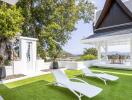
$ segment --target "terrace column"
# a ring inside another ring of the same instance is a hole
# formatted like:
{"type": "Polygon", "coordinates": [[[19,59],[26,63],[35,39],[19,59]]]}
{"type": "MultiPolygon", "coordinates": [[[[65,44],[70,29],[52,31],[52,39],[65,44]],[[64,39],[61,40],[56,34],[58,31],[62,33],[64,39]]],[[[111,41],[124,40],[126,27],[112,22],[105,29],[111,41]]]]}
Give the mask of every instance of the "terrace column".
{"type": "Polygon", "coordinates": [[[130,64],[132,64],[132,37],[130,40],[130,64]]]}
{"type": "Polygon", "coordinates": [[[98,53],[98,59],[100,62],[101,58],[101,44],[99,42],[96,46],[98,53]]]}
{"type": "Polygon", "coordinates": [[[106,41],[104,47],[105,52],[104,57],[105,55],[105,60],[107,63],[108,57],[107,59],[108,49],[108,45],[106,41]]]}

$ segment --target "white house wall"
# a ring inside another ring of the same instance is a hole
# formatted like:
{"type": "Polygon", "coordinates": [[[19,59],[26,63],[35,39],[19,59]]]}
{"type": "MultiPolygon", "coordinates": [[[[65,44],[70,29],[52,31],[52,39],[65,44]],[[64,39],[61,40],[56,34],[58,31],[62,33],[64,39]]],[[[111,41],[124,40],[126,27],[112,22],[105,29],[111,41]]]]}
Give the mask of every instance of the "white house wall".
{"type": "Polygon", "coordinates": [[[22,68],[24,73],[27,73],[27,62],[26,57],[27,59],[26,55],[27,51],[26,53],[25,46],[27,45],[26,42],[28,41],[24,40],[21,40],[20,45],[20,55],[21,53],[20,58],[21,58],[20,63],[22,65],[20,65],[22,68]]]}
{"type": "Polygon", "coordinates": [[[28,73],[35,72],[36,68],[36,58],[37,54],[36,56],[37,50],[36,43],[36,39],[31,38],[21,37],[20,40],[21,41],[20,44],[21,44],[20,47],[21,61],[23,64],[23,70],[26,72],[24,73],[28,73]],[[32,70],[28,70],[30,69],[28,64],[26,63],[28,62],[27,59],[27,53],[26,55],[27,52],[28,44],[26,43],[31,42],[32,43],[31,48],[31,52],[32,50],[31,55],[32,59],[31,57],[32,61],[31,59],[32,63],[32,66],[30,66],[32,70]]]}
{"type": "Polygon", "coordinates": [[[6,74],[8,76],[8,75],[13,75],[13,74],[25,74],[26,68],[25,67],[26,65],[22,61],[14,61],[13,63],[15,63],[12,66],[7,66],[5,67],[6,68],[6,74]],[[14,68],[13,67],[14,67],[14,68]],[[14,71],[13,71],[14,70],[14,71]],[[14,73],[13,73],[14,72],[14,73]]]}
{"type": "Polygon", "coordinates": [[[9,76],[7,75],[12,75],[13,73],[12,66],[8,66],[4,67],[6,68],[6,75],[9,76]]]}
{"type": "Polygon", "coordinates": [[[36,41],[34,41],[32,42],[33,54],[33,62],[34,72],[36,69],[36,62],[37,60],[36,61],[37,57],[36,59],[37,55],[37,49],[36,44],[37,46],[36,41]]]}
{"type": "Polygon", "coordinates": [[[37,68],[36,64],[37,62],[36,58],[37,54],[36,56],[37,50],[36,43],[37,39],[24,37],[19,37],[20,43],[20,60],[18,61],[14,61],[13,65],[9,66],[6,66],[6,71],[7,75],[18,74],[26,74],[24,75],[30,74],[36,72],[36,66],[37,68]],[[27,60],[27,56],[28,42],[32,43],[31,48],[31,52],[30,56],[31,54],[31,58],[30,62],[31,62],[30,64],[27,60]]]}
{"type": "Polygon", "coordinates": [[[36,71],[41,71],[42,70],[49,69],[51,67],[52,63],[50,62],[44,62],[44,60],[37,60],[36,63],[36,71]]]}

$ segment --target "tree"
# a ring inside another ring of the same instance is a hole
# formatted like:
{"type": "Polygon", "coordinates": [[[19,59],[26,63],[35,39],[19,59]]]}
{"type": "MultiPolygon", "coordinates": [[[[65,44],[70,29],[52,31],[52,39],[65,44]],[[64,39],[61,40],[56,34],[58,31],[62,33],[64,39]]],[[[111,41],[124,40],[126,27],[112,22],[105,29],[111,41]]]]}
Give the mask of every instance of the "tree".
{"type": "MultiPolygon", "coordinates": [[[[94,5],[87,0],[22,0],[18,3],[18,7],[21,7],[23,12],[23,15],[25,18],[24,24],[22,28],[23,32],[23,34],[21,35],[33,37],[40,39],[38,41],[38,52],[40,56],[47,56],[47,55],[54,59],[54,57],[55,59],[60,51],[61,51],[63,45],[64,46],[70,38],[71,34],[72,31],[76,29],[75,25],[78,21],[83,19],[85,22],[89,22],[93,17],[94,9],[95,9],[94,5]],[[49,53],[44,53],[47,52],[49,53]]],[[[45,58],[47,57],[42,57],[45,58]]]]}
{"type": "Polygon", "coordinates": [[[7,60],[11,60],[11,41],[13,37],[14,39],[14,35],[15,37],[18,33],[19,32],[21,31],[21,26],[24,18],[23,17],[21,13],[21,9],[18,8],[17,10],[16,6],[11,6],[13,7],[7,6],[4,2],[2,5],[1,3],[0,10],[0,55],[3,56],[4,61],[5,60],[9,59],[7,60]]]}
{"type": "Polygon", "coordinates": [[[95,55],[93,56],[97,57],[97,49],[96,48],[92,48],[86,49],[85,47],[84,54],[85,55],[95,55]]]}

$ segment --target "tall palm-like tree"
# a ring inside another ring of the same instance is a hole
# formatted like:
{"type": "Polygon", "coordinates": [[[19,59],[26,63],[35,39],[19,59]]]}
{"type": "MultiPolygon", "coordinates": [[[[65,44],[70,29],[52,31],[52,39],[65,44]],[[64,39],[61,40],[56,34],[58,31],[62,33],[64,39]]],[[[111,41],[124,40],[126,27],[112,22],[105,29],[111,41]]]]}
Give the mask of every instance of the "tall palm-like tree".
{"type": "MultiPolygon", "coordinates": [[[[12,60],[11,59],[12,50],[11,52],[12,45],[11,45],[12,43],[12,39],[21,31],[21,27],[24,19],[21,13],[21,9],[17,8],[15,7],[17,6],[9,6],[5,3],[1,3],[0,8],[0,55],[2,55],[4,60],[4,61],[8,60],[12,60]]],[[[7,0],[9,1],[11,0],[7,0]]]]}
{"type": "Polygon", "coordinates": [[[0,53],[2,57],[3,55],[3,59],[5,60],[9,59],[7,60],[11,60],[11,41],[9,39],[5,38],[0,38],[0,53]]]}

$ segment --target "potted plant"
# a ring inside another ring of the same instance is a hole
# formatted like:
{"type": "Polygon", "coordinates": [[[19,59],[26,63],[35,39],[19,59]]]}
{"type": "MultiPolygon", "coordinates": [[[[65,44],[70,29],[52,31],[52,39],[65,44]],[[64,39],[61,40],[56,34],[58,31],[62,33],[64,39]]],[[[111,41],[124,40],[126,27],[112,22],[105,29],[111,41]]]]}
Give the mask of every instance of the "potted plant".
{"type": "Polygon", "coordinates": [[[58,69],[59,68],[59,64],[58,63],[57,58],[59,58],[61,54],[61,50],[62,50],[60,46],[57,44],[55,45],[49,49],[49,55],[52,60],[52,64],[51,68],[54,69],[58,69]]]}
{"type": "Polygon", "coordinates": [[[6,76],[6,70],[4,66],[4,60],[2,55],[0,55],[0,80],[5,78],[6,76]]]}
{"type": "Polygon", "coordinates": [[[58,69],[59,68],[58,61],[57,60],[53,60],[53,64],[52,65],[53,69],[58,69]]]}

